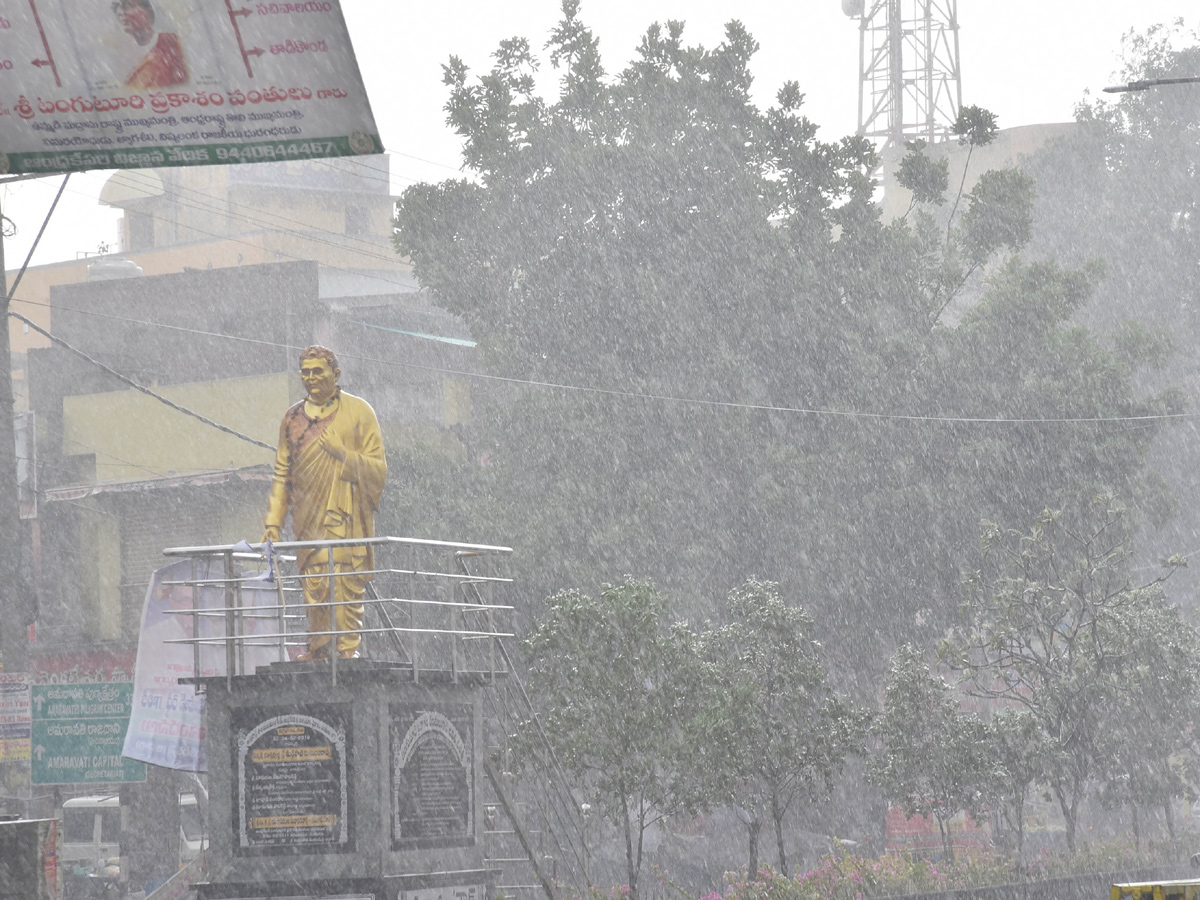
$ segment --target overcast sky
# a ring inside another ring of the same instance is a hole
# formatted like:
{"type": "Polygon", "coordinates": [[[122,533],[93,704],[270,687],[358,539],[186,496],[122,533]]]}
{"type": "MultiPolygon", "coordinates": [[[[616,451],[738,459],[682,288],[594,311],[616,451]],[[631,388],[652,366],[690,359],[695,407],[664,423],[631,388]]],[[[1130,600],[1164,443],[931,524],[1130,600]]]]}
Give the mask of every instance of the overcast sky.
{"type": "MultiPolygon", "coordinates": [[[[453,54],[461,57],[476,74],[487,69],[499,40],[516,35],[527,37],[539,52],[560,14],[559,0],[343,0],[343,9],[381,136],[391,156],[394,193],[415,181],[450,178],[459,165],[458,140],[444,124],[445,87],[441,84],[441,65],[453,54]]],[[[1189,29],[1200,25],[1193,1],[1138,0],[962,0],[958,4],[963,101],[995,111],[1002,127],[1071,120],[1075,104],[1089,91],[1095,94],[1112,82],[1120,63],[1122,35],[1183,17],[1189,29]]],[[[582,0],[582,18],[598,36],[606,69],[612,74],[625,66],[649,23],[684,19],[686,43],[713,46],[722,39],[724,22],[738,17],[762,46],[751,67],[756,79],[756,102],[768,106],[781,83],[796,79],[806,95],[806,110],[826,141],[853,132],[857,124],[858,34],[856,23],[843,15],[838,0],[582,0]]],[[[115,213],[95,202],[107,172],[74,175],[33,261],[34,265],[70,258],[115,239],[115,213]]],[[[19,235],[4,242],[6,269],[21,265],[62,176],[4,186],[0,206],[17,224],[19,235]]],[[[551,93],[556,75],[547,64],[542,71],[543,93],[551,93]]]]}

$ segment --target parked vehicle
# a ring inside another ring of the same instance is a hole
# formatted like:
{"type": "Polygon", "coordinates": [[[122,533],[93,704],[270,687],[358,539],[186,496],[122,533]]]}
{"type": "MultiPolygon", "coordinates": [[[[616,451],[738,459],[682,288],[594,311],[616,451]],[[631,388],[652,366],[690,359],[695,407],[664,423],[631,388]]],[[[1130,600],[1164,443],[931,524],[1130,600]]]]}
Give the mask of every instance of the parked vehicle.
{"type": "MultiPolygon", "coordinates": [[[[61,860],[63,866],[79,868],[90,867],[97,871],[110,866],[111,860],[119,856],[119,841],[122,829],[122,811],[118,794],[78,796],[64,801],[62,811],[63,850],[61,860]]],[[[179,794],[179,865],[183,866],[198,857],[208,844],[200,808],[195,793],[185,792],[179,794]]]]}
{"type": "Polygon", "coordinates": [[[67,867],[96,867],[99,862],[119,856],[119,840],[122,828],[120,802],[117,794],[75,797],[64,801],[62,808],[63,848],[60,864],[67,867]]]}

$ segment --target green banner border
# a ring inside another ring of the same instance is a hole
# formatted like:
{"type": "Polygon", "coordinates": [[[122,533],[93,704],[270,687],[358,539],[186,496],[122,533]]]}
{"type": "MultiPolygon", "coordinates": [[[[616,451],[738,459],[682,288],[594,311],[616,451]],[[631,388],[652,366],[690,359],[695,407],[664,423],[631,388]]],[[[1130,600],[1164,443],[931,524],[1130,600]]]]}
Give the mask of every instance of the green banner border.
{"type": "Polygon", "coordinates": [[[357,133],[347,136],[308,138],[292,138],[268,141],[188,144],[133,148],[64,150],[5,154],[0,151],[0,174],[37,174],[52,175],[93,170],[158,168],[205,165],[221,165],[356,156],[383,152],[383,145],[378,134],[357,133]]]}

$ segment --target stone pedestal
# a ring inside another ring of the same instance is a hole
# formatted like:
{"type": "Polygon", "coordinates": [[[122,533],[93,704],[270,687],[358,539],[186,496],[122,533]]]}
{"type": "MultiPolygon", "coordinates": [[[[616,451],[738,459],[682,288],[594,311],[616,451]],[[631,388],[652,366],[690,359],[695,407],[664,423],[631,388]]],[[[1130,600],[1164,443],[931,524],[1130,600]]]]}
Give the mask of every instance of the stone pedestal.
{"type": "Polygon", "coordinates": [[[360,897],[375,900],[489,900],[494,879],[485,868],[478,799],[483,750],[479,698],[481,679],[422,671],[417,684],[409,667],[363,660],[339,661],[336,686],[328,664],[283,663],[234,679],[206,679],[210,774],[209,828],[213,874],[209,883],[198,886],[200,900],[278,897],[360,897]]]}

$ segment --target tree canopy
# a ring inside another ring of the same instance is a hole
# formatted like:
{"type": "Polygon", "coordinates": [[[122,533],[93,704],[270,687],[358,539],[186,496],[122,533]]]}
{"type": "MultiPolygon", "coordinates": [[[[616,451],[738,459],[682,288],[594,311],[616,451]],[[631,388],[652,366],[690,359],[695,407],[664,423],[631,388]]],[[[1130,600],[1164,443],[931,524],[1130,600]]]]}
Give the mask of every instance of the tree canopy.
{"type": "MultiPolygon", "coordinates": [[[[1112,419],[1170,409],[1167,399],[1135,395],[1130,380],[1146,361],[1145,345],[1104,341],[1072,322],[1095,286],[1095,272],[1021,260],[1034,186],[1019,172],[994,172],[960,200],[948,233],[921,210],[901,222],[883,223],[874,198],[875,152],[860,138],[825,141],[804,114],[801,87],[785,83],[765,111],[751,101],[753,38],[734,20],[717,48],[688,46],[678,21],[648,27],[631,64],[611,75],[573,0],[545,47],[561,78],[553,102],[534,94],[536,56],[524,38],[502,42],[491,71],[475,79],[460,59],[445,66],[448,122],[461,136],[468,177],[408,188],[398,205],[396,243],[438,302],[467,320],[491,375],[507,379],[503,398],[480,382],[466,461],[451,479],[454,499],[433,499],[424,512],[434,524],[478,527],[477,510],[487,510],[490,531],[519,549],[519,578],[534,597],[638,572],[697,615],[716,610],[723,595],[757,571],[804,599],[842,672],[877,668],[898,636],[925,637],[956,615],[959,572],[976,567],[979,520],[1024,521],[1043,508],[1079,506],[1098,490],[1114,490],[1136,506],[1149,502],[1144,462],[1154,423],[1133,430],[1112,419]],[[965,317],[943,312],[967,289],[974,299],[965,317]]],[[[982,140],[995,122],[980,111],[963,135],[982,140]]],[[[943,182],[927,171],[926,206],[935,205],[943,182]]]]}

